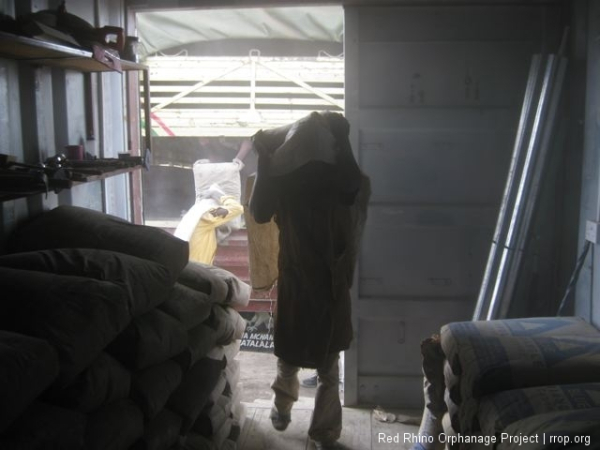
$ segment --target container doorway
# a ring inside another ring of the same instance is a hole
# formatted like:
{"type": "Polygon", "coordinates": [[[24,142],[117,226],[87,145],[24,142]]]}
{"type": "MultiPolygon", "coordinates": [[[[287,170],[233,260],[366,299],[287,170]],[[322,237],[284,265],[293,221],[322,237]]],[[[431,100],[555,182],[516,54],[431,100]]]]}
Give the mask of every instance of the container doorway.
{"type": "MultiPolygon", "coordinates": [[[[268,129],[290,124],[314,112],[331,111],[344,113],[343,8],[335,6],[225,9],[138,12],[136,18],[143,62],[150,67],[150,115],[152,135],[152,164],[143,179],[144,223],[174,232],[198,200],[199,171],[215,164],[228,164],[237,159],[243,160],[239,172],[239,200],[242,206],[247,198],[248,180],[256,170],[256,157],[248,148],[250,138],[260,129],[268,129]]],[[[241,343],[241,377],[244,382],[243,401],[269,404],[272,395],[270,385],[275,373],[272,336],[272,312],[278,295],[275,285],[271,290],[253,290],[249,306],[240,312],[249,323],[241,343]]],[[[220,238],[213,265],[229,270],[244,281],[249,281],[246,224],[243,217],[220,238]]],[[[310,386],[312,370],[302,370],[299,377],[307,384],[301,388],[301,400],[311,407],[315,389],[310,386]]]]}

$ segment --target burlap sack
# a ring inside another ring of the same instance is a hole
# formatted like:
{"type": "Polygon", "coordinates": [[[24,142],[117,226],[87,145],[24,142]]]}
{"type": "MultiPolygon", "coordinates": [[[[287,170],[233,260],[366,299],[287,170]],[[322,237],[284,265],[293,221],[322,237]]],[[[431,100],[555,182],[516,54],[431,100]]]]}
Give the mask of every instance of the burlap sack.
{"type": "Polygon", "coordinates": [[[250,275],[250,283],[253,289],[258,291],[271,289],[277,281],[278,275],[279,235],[279,229],[273,218],[270,222],[263,224],[258,224],[254,219],[248,208],[249,197],[254,185],[255,176],[249,176],[247,182],[245,191],[247,196],[244,200],[244,214],[248,236],[249,261],[250,275]]]}

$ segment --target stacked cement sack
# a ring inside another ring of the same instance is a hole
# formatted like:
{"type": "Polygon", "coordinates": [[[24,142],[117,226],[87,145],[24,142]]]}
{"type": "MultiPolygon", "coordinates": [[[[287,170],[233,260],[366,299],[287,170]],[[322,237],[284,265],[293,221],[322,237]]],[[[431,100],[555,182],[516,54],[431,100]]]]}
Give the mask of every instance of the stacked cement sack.
{"type": "MultiPolygon", "coordinates": [[[[188,347],[176,358],[180,365],[187,369],[187,373],[178,387],[168,400],[167,407],[182,417],[181,434],[186,438],[179,441],[184,449],[210,449],[233,448],[223,446],[235,444],[240,431],[232,426],[241,423],[243,419],[241,415],[234,416],[234,412],[238,413],[239,409],[233,410],[234,399],[239,403],[239,363],[236,359],[246,323],[233,307],[246,306],[250,295],[250,287],[229,272],[213,266],[190,262],[182,272],[177,283],[196,292],[206,293],[206,299],[211,306],[209,316],[199,324],[188,323],[189,331],[188,347]],[[226,408],[219,408],[218,402],[222,395],[230,400],[226,408]],[[222,411],[222,420],[215,420],[214,413],[222,411]],[[210,427],[205,427],[208,416],[210,427]]],[[[162,309],[170,309],[174,306],[168,301],[162,309]]]]}
{"type": "Polygon", "coordinates": [[[240,401],[239,379],[240,375],[239,361],[235,359],[240,347],[240,341],[238,340],[230,344],[213,349],[207,357],[217,361],[225,359],[228,363],[208,397],[208,400],[192,426],[184,445],[184,449],[237,449],[237,440],[241,432],[245,415],[244,407],[240,401]]]}
{"type": "Polygon", "coordinates": [[[246,323],[232,307],[248,303],[250,288],[228,272],[209,266],[188,262],[187,244],[156,228],[137,226],[108,215],[81,208],[60,206],[18,229],[9,242],[9,254],[0,256],[0,288],[3,293],[0,312],[0,449],[107,449],[234,448],[242,417],[235,405],[239,367],[235,357],[246,323]],[[211,422],[211,432],[198,433],[204,413],[211,414],[211,404],[226,420],[211,422]],[[231,400],[230,407],[222,400],[223,396],[231,400]],[[203,437],[203,444],[197,444],[197,436],[203,437]]]}
{"type": "Polygon", "coordinates": [[[441,331],[441,343],[446,359],[444,373],[446,388],[446,402],[450,413],[449,421],[456,432],[469,433],[481,431],[483,426],[479,421],[480,402],[491,395],[515,389],[578,383],[600,382],[600,332],[580,318],[562,318],[529,318],[474,322],[458,322],[445,325],[441,331]]]}
{"type": "Polygon", "coordinates": [[[423,342],[426,406],[419,436],[423,437],[422,443],[413,446],[413,450],[425,448],[429,450],[439,446],[460,450],[485,448],[512,449],[521,448],[536,449],[557,448],[565,443],[551,440],[558,436],[571,442],[586,447],[600,445],[600,431],[597,426],[600,405],[600,331],[579,317],[543,317],[469,322],[453,322],[442,327],[440,337],[423,342]],[[537,436],[539,442],[523,441],[537,436]]]}

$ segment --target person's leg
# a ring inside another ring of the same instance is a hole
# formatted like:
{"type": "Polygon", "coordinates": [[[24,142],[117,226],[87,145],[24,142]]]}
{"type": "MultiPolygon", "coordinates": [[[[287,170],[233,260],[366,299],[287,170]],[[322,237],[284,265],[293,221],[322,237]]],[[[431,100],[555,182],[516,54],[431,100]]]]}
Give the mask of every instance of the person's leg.
{"type": "Polygon", "coordinates": [[[294,402],[298,400],[299,390],[299,382],[298,377],[299,367],[291,365],[278,358],[277,363],[277,375],[271,387],[275,394],[274,405],[271,412],[271,419],[274,427],[278,430],[284,431],[291,420],[291,410],[294,402]]]}
{"type": "Polygon", "coordinates": [[[318,377],[318,384],[315,399],[315,404],[312,418],[309,430],[309,435],[311,439],[317,442],[328,444],[332,443],[338,440],[341,434],[342,424],[342,409],[339,394],[339,377],[338,354],[333,354],[328,357],[326,362],[322,368],[317,369],[318,377]]]}

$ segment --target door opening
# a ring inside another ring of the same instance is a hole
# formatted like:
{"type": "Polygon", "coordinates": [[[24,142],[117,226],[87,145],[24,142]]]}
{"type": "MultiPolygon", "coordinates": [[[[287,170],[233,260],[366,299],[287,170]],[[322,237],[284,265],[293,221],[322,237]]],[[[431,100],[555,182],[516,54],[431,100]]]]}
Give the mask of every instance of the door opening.
{"type": "MultiPolygon", "coordinates": [[[[173,232],[197,200],[198,163],[229,163],[238,157],[244,160],[239,174],[240,201],[243,205],[248,178],[256,171],[256,156],[244,150],[252,136],[260,129],[268,129],[292,123],[315,111],[344,111],[343,8],[335,6],[257,8],[138,12],[136,16],[138,33],[144,55],[143,62],[150,67],[150,114],[153,151],[151,169],[143,177],[144,223],[173,232]]],[[[266,291],[253,291],[250,303],[240,314],[249,322],[241,345],[242,379],[246,379],[243,395],[246,401],[268,401],[271,397],[270,385],[275,373],[275,358],[272,353],[272,313],[276,299],[276,288],[266,291]]],[[[247,235],[243,218],[219,244],[214,265],[230,271],[244,281],[248,281],[248,255],[244,245],[247,235]]],[[[309,383],[313,371],[302,370],[299,377],[309,383]]],[[[303,386],[301,396],[314,397],[314,389],[303,386]]]]}

